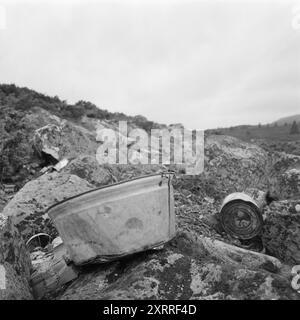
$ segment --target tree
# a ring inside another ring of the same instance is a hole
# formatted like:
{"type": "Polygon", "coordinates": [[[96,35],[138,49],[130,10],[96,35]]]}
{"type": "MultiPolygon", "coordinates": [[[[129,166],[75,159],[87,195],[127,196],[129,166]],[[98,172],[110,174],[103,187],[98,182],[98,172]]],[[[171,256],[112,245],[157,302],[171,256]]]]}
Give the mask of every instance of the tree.
{"type": "Polygon", "coordinates": [[[299,134],[299,129],[297,124],[295,120],[292,125],[290,130],[290,134],[299,134]]]}

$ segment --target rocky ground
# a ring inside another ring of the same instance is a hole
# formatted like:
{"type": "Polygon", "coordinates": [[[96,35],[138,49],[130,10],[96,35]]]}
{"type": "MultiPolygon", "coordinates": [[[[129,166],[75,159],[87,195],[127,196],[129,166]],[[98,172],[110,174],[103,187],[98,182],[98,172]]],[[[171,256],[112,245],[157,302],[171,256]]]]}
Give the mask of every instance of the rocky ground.
{"type": "MultiPolygon", "coordinates": [[[[291,287],[292,276],[291,271],[293,266],[300,263],[300,156],[276,152],[270,153],[253,144],[246,143],[232,137],[218,135],[205,137],[205,169],[202,175],[191,177],[177,175],[173,182],[174,189],[177,236],[161,250],[152,250],[124,258],[122,260],[101,265],[86,266],[78,269],[79,277],[45,298],[55,299],[300,299],[300,294],[291,287]],[[258,240],[263,246],[246,248],[244,243],[225,234],[219,224],[218,215],[221,203],[225,196],[232,192],[243,191],[253,193],[253,189],[256,193],[269,191],[273,201],[270,205],[264,207],[264,229],[258,240]]],[[[24,244],[34,234],[45,231],[53,240],[58,234],[52,222],[45,213],[46,209],[59,201],[91,189],[127,179],[160,171],[161,167],[144,165],[100,166],[95,157],[96,136],[87,129],[55,118],[42,129],[37,130],[33,140],[35,148],[43,158],[47,154],[58,161],[68,157],[69,162],[62,170],[38,174],[21,188],[2,210],[0,221],[0,236],[1,240],[0,261],[9,275],[7,289],[2,292],[1,298],[28,299],[32,298],[29,280],[30,264],[29,253],[24,244]]],[[[2,206],[9,200],[1,195],[2,206]]],[[[48,116],[43,113],[42,118],[48,116]]]]}

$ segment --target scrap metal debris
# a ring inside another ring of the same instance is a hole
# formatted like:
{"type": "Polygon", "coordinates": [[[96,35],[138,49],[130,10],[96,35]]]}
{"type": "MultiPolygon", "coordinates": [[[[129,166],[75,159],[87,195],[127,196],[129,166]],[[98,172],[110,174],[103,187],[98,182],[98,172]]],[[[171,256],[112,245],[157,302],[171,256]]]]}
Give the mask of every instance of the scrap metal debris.
{"type": "Polygon", "coordinates": [[[55,171],[59,172],[60,171],[65,167],[68,165],[69,161],[67,158],[65,158],[63,159],[54,165],[47,166],[42,168],[40,171],[43,174],[55,171]]]}
{"type": "Polygon", "coordinates": [[[32,252],[31,255],[32,265],[33,271],[31,275],[31,284],[34,296],[37,300],[43,298],[48,294],[60,289],[65,284],[77,278],[79,273],[78,269],[70,262],[69,255],[60,237],[58,237],[52,241],[51,246],[47,246],[47,250],[40,249],[32,252]]]}
{"type": "Polygon", "coordinates": [[[33,235],[26,243],[27,248],[28,246],[29,252],[31,252],[38,249],[42,249],[49,245],[51,238],[48,234],[44,233],[40,233],[33,235]]]}
{"type": "Polygon", "coordinates": [[[225,231],[233,237],[240,239],[247,240],[251,239],[260,234],[262,230],[263,223],[263,219],[262,215],[261,210],[258,203],[251,197],[245,193],[240,192],[238,193],[233,193],[227,196],[224,200],[221,207],[220,214],[220,221],[222,226],[225,231]]]}

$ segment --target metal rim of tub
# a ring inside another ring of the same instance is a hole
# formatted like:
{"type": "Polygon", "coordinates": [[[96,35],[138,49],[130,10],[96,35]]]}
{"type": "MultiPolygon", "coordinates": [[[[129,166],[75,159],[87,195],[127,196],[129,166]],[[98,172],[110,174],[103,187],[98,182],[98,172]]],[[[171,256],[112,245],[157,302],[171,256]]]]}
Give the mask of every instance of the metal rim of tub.
{"type": "Polygon", "coordinates": [[[91,264],[108,263],[133,256],[133,255],[142,253],[148,250],[161,250],[156,248],[161,247],[163,247],[162,248],[173,240],[174,240],[177,234],[176,232],[175,234],[166,241],[161,241],[157,243],[147,246],[146,246],[141,249],[123,253],[124,254],[110,255],[102,255],[95,258],[93,258],[84,262],[79,265],[83,266],[91,264]]]}
{"type": "Polygon", "coordinates": [[[260,210],[253,203],[242,200],[237,199],[229,202],[223,207],[220,213],[220,221],[222,226],[226,233],[230,234],[232,237],[245,240],[248,240],[253,238],[261,233],[263,223],[263,219],[260,210]]]}
{"type": "Polygon", "coordinates": [[[107,185],[95,188],[91,190],[86,191],[82,193],[67,198],[52,205],[48,208],[47,208],[46,212],[48,215],[48,212],[57,206],[70,200],[80,197],[80,196],[94,192],[97,190],[99,190],[114,186],[115,186],[129,182],[136,180],[158,176],[165,177],[168,175],[170,176],[174,176],[176,172],[172,171],[163,171],[163,172],[147,175],[145,175],[137,177],[131,179],[127,179],[122,181],[107,185]]]}

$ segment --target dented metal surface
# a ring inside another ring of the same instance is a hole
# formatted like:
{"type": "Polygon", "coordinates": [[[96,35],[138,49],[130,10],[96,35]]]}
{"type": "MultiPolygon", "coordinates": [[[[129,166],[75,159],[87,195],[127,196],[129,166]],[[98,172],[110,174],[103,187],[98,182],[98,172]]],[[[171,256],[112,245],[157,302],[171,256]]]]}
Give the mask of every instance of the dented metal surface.
{"type": "Polygon", "coordinates": [[[175,220],[173,190],[171,182],[172,174],[161,174],[143,177],[97,189],[66,200],[50,208],[48,212],[55,224],[72,260],[78,265],[95,262],[103,262],[113,260],[126,255],[156,247],[170,240],[175,234],[175,220]]]}
{"type": "Polygon", "coordinates": [[[261,204],[256,202],[253,198],[245,193],[237,192],[229,195],[225,198],[222,204],[220,211],[220,221],[223,228],[227,233],[236,238],[242,239],[246,240],[251,239],[260,234],[262,229],[263,223],[263,218],[261,212],[261,204]]]}

